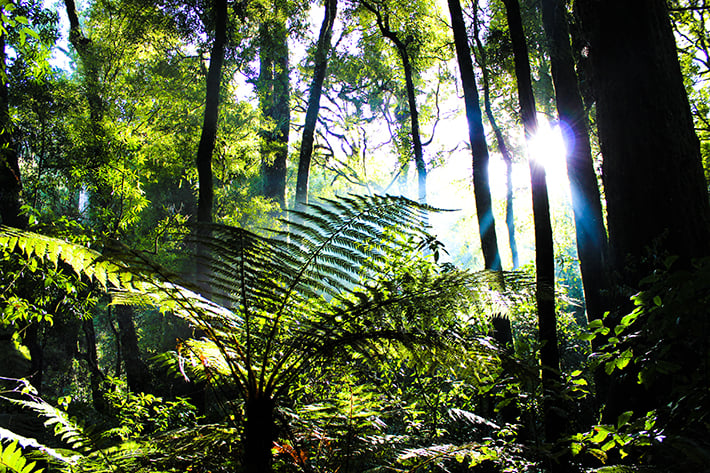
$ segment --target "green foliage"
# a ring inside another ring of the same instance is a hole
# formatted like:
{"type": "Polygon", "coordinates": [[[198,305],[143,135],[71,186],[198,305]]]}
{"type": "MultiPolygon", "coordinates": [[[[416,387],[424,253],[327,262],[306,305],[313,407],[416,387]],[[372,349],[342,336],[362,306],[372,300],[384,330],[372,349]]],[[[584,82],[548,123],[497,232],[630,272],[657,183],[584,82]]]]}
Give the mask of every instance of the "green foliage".
{"type": "Polygon", "coordinates": [[[18,444],[26,449],[31,449],[32,458],[47,462],[63,471],[102,472],[129,471],[184,471],[185,466],[203,463],[207,465],[219,465],[222,460],[200,462],[198,456],[234,443],[229,439],[235,435],[230,429],[207,425],[195,427],[194,407],[182,400],[165,402],[151,395],[130,393],[119,383],[115,383],[116,389],[110,392],[108,396],[119,423],[117,427],[108,429],[84,426],[82,422],[68,414],[69,398],[60,399],[61,408],[56,408],[40,398],[29,384],[21,380],[17,380],[17,387],[5,391],[2,399],[19,407],[33,411],[45,420],[44,424],[62,442],[63,448],[51,448],[33,439],[26,438],[0,427],[0,440],[12,443],[0,465],[22,473],[36,470],[14,470],[10,467],[22,464],[22,460],[16,461],[18,453],[12,448],[18,444]]]}
{"type": "MultiPolygon", "coordinates": [[[[56,14],[44,8],[41,2],[34,1],[20,2],[16,3],[8,0],[1,0],[0,5],[0,35],[4,37],[5,44],[12,47],[17,54],[11,64],[11,74],[20,75],[40,81],[50,72],[49,60],[51,47],[57,39],[56,25],[58,20],[56,14]]],[[[0,73],[0,78],[4,84],[9,82],[8,71],[4,69],[0,73]]]]}
{"type": "Polygon", "coordinates": [[[655,393],[654,410],[642,416],[630,412],[620,415],[617,426],[598,426],[586,434],[578,436],[576,440],[601,444],[591,453],[603,460],[607,457],[601,453],[617,448],[622,457],[631,451],[638,458],[652,457],[662,451],[662,457],[682,455],[684,468],[692,468],[705,462],[710,448],[699,433],[707,430],[710,425],[710,413],[707,408],[707,367],[710,360],[710,351],[704,341],[697,338],[696,333],[704,331],[708,323],[707,307],[710,282],[710,266],[706,260],[697,261],[692,268],[676,269],[674,265],[676,258],[668,257],[658,262],[661,267],[641,282],[643,290],[631,297],[634,308],[621,317],[608,314],[605,319],[592,321],[588,326],[587,340],[597,337],[604,343],[597,353],[592,354],[593,365],[603,369],[605,373],[625,382],[638,385],[655,393]]]}
{"type": "MultiPolygon", "coordinates": [[[[170,274],[139,253],[106,247],[103,255],[82,246],[5,228],[0,235],[0,245],[54,262],[65,261],[77,271],[105,286],[117,289],[113,297],[116,303],[137,302],[160,306],[188,320],[206,335],[201,339],[183,341],[175,354],[180,374],[187,376],[186,365],[216,386],[235,386],[246,401],[256,390],[278,400],[292,395],[297,378],[316,374],[326,360],[384,356],[396,345],[411,349],[423,345],[430,347],[431,355],[447,361],[447,351],[464,349],[477,360],[470,371],[484,372],[487,363],[495,364],[488,345],[474,336],[461,337],[460,323],[478,323],[477,311],[501,306],[506,297],[495,290],[506,275],[461,272],[450,267],[442,268],[413,257],[419,249],[410,249],[418,238],[437,253],[441,249],[422,230],[421,220],[428,208],[402,198],[353,196],[310,206],[307,212],[297,212],[285,229],[269,239],[238,228],[214,225],[198,230],[189,237],[198,243],[206,286],[199,280],[197,286],[208,298],[172,281],[170,274]]],[[[112,433],[125,437],[126,428],[145,424],[144,411],[154,409],[152,397],[119,394],[108,397],[121,402],[121,426],[112,433]]],[[[62,433],[81,447],[81,438],[62,433]]],[[[166,406],[165,418],[173,407],[166,406]]],[[[361,414],[352,412],[351,421],[361,414]]]]}
{"type": "Polygon", "coordinates": [[[613,451],[623,460],[633,451],[644,451],[647,447],[659,444],[665,440],[665,436],[660,428],[656,426],[657,416],[655,411],[648,412],[645,416],[635,416],[631,410],[619,415],[616,425],[605,424],[597,425],[585,433],[578,433],[572,436],[571,452],[575,455],[588,454],[595,456],[601,463],[606,463],[610,455],[613,451]]]}
{"type": "Polygon", "coordinates": [[[116,436],[122,441],[139,438],[149,433],[153,435],[191,426],[198,422],[195,409],[186,399],[178,398],[174,401],[168,401],[148,393],[134,393],[127,389],[126,383],[120,380],[110,379],[111,388],[106,394],[106,398],[117,422],[118,426],[105,431],[103,435],[110,438],[116,436]]]}
{"type": "Polygon", "coordinates": [[[18,446],[18,442],[16,441],[5,446],[0,443],[0,471],[3,473],[9,472],[22,473],[39,473],[44,470],[40,468],[35,468],[36,464],[35,462],[28,462],[26,458],[23,456],[22,451],[18,446]]]}

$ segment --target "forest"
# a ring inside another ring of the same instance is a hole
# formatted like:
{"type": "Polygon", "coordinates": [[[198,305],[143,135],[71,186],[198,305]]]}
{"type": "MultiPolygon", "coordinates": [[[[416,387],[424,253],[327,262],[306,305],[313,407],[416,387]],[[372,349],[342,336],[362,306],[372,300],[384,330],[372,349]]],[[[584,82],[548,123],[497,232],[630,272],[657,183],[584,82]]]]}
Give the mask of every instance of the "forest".
{"type": "Polygon", "coordinates": [[[0,0],[0,473],[77,472],[309,473],[424,472],[672,473],[710,470],[710,2],[695,0],[0,0]]]}

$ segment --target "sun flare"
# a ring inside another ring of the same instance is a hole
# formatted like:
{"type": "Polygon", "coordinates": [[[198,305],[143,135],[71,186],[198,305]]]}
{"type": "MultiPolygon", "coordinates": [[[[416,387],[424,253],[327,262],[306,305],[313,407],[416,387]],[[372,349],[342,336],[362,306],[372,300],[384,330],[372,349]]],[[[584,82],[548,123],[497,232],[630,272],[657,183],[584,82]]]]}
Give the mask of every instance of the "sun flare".
{"type": "Polygon", "coordinates": [[[541,119],[538,125],[538,130],[535,136],[529,141],[528,146],[529,154],[530,158],[542,164],[545,169],[547,178],[548,186],[557,186],[567,182],[566,155],[566,145],[562,135],[562,131],[559,124],[551,125],[547,120],[541,119]]]}

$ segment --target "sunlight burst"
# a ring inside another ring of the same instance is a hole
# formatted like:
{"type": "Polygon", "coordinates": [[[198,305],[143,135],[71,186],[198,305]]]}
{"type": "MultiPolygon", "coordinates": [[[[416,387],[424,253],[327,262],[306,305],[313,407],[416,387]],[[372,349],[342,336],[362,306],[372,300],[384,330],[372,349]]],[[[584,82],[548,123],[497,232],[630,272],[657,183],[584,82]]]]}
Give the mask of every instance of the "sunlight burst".
{"type": "Polygon", "coordinates": [[[566,146],[559,123],[551,126],[547,120],[541,119],[538,125],[538,130],[535,136],[529,141],[528,146],[529,154],[530,158],[540,163],[544,166],[546,172],[548,185],[556,186],[567,181],[566,158],[566,146]]]}

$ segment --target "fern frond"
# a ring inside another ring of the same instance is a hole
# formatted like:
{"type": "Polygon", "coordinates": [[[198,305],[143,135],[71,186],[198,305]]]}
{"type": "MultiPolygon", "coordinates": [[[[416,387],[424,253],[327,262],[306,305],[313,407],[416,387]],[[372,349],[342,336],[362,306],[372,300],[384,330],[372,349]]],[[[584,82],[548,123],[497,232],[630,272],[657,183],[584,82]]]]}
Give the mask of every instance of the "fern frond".
{"type": "Polygon", "coordinates": [[[488,420],[469,411],[461,409],[452,408],[448,410],[448,414],[452,419],[459,420],[463,421],[470,425],[475,427],[480,426],[484,426],[498,431],[501,427],[493,422],[488,420]]]}
{"type": "Polygon", "coordinates": [[[238,430],[220,425],[208,424],[187,428],[183,428],[167,432],[153,437],[151,443],[157,447],[144,456],[151,466],[151,471],[187,471],[198,465],[205,471],[232,471],[222,463],[228,463],[234,455],[234,451],[239,440],[238,430]]]}
{"type": "MultiPolygon", "coordinates": [[[[114,260],[107,258],[99,252],[79,244],[39,234],[10,227],[0,226],[0,246],[10,251],[18,249],[29,257],[33,256],[49,262],[57,266],[60,262],[69,265],[79,277],[85,276],[98,283],[106,290],[112,288],[131,287],[131,283],[138,280],[137,275],[140,274],[134,266],[130,269],[114,260]]],[[[150,280],[150,275],[143,275],[143,280],[150,280]]]]}
{"type": "Polygon", "coordinates": [[[35,462],[29,463],[22,453],[22,451],[18,446],[18,442],[16,440],[4,447],[0,443],[0,467],[4,471],[8,471],[18,473],[40,473],[43,469],[35,469],[36,464],[35,462]]]}
{"type": "Polygon", "coordinates": [[[498,461],[503,453],[503,449],[494,445],[485,443],[468,443],[463,445],[447,444],[442,444],[419,448],[405,449],[399,456],[397,460],[399,463],[414,466],[414,469],[424,469],[428,465],[435,465],[445,471],[449,471],[445,466],[445,464],[455,462],[460,464],[464,463],[468,469],[473,469],[475,466],[487,461],[498,461]]]}
{"type": "Polygon", "coordinates": [[[70,419],[67,413],[54,407],[46,402],[38,398],[30,400],[22,399],[14,399],[2,396],[2,399],[18,406],[32,410],[40,416],[45,419],[44,423],[45,427],[53,429],[53,433],[72,448],[81,452],[86,452],[97,449],[97,439],[93,438],[88,431],[81,426],[77,421],[70,419]]]}
{"type": "Polygon", "coordinates": [[[52,448],[46,446],[40,443],[35,439],[22,436],[15,433],[7,429],[0,427],[0,440],[7,442],[11,442],[18,445],[23,449],[31,449],[36,452],[39,452],[48,458],[52,458],[64,464],[74,464],[77,458],[77,454],[69,457],[52,448]]]}

